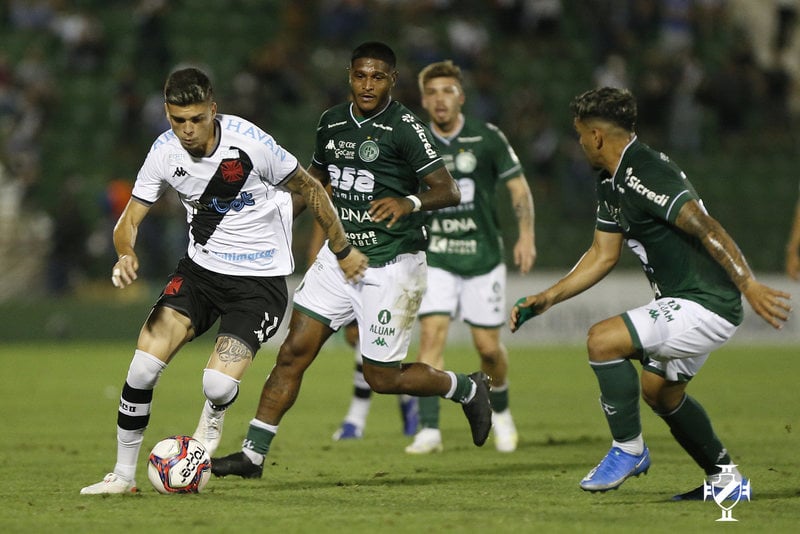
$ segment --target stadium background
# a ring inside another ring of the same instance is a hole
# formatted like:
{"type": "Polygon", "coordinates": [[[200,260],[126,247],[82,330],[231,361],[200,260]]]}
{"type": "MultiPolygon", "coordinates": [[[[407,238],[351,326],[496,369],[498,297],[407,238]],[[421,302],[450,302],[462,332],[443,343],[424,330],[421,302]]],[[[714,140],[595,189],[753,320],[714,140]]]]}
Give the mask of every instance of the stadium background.
{"type": "MultiPolygon", "coordinates": [[[[302,161],[308,163],[316,120],[324,108],[347,97],[346,68],[352,47],[365,39],[380,39],[398,52],[400,77],[395,97],[419,112],[415,73],[428,62],[452,57],[467,74],[467,109],[504,129],[523,161],[536,202],[538,262],[528,286],[569,268],[589,243],[593,216],[593,180],[576,144],[567,107],[573,95],[601,83],[628,85],[637,95],[640,108],[639,132],[646,142],[669,153],[687,172],[709,209],[735,237],[756,271],[780,283],[785,244],[797,195],[800,38],[794,32],[798,2],[771,0],[559,0],[259,1],[10,0],[0,4],[0,315],[0,338],[6,340],[46,337],[131,336],[183,246],[183,215],[169,198],[154,209],[138,241],[144,281],[124,293],[113,292],[106,275],[114,257],[110,230],[153,137],[165,128],[160,90],[167,72],[177,65],[194,64],[206,68],[213,76],[220,112],[241,114],[255,121],[302,161]]],[[[297,221],[295,245],[299,273],[304,269],[310,221],[305,217],[297,221]]],[[[509,243],[516,238],[507,210],[499,210],[509,243]]],[[[632,256],[626,253],[622,268],[637,269],[632,256]]]]}

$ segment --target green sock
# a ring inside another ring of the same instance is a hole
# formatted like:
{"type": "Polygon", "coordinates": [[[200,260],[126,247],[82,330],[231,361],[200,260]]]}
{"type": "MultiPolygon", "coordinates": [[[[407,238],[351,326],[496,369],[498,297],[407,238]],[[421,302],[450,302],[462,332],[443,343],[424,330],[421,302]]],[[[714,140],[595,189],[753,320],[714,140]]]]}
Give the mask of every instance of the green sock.
{"type": "Polygon", "coordinates": [[[668,425],[675,439],[704,471],[708,476],[720,472],[719,464],[731,464],[731,458],[712,428],[710,419],[701,405],[692,397],[685,395],[684,400],[675,411],[669,414],[659,414],[668,425]]]}
{"type": "Polygon", "coordinates": [[[456,373],[456,387],[451,399],[456,402],[463,403],[468,398],[472,391],[473,382],[468,375],[461,373],[456,373]]]}
{"type": "Polygon", "coordinates": [[[508,386],[506,385],[498,389],[492,388],[490,391],[490,401],[493,411],[499,413],[508,409],[509,403],[508,386]]]}
{"type": "Polygon", "coordinates": [[[619,362],[598,365],[592,364],[592,368],[597,377],[601,393],[600,401],[614,440],[622,442],[630,440],[642,433],[639,409],[639,378],[635,368],[629,360],[625,359],[619,362]]]}
{"type": "Polygon", "coordinates": [[[275,433],[268,430],[251,424],[248,428],[248,432],[242,444],[242,448],[251,450],[262,455],[266,455],[270,447],[271,442],[275,435],[275,433]]]}
{"type": "Polygon", "coordinates": [[[439,405],[440,407],[439,397],[435,396],[431,396],[427,397],[418,397],[418,405],[421,428],[439,428],[439,405]]]}

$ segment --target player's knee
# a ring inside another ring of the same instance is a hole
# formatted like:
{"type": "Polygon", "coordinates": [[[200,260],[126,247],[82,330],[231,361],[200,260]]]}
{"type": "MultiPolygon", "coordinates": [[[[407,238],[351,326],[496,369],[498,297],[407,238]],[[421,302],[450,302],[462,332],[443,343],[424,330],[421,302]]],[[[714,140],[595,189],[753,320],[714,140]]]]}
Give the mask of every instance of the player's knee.
{"type": "Polygon", "coordinates": [[[392,393],[396,391],[396,376],[399,369],[388,367],[381,367],[365,364],[363,367],[364,378],[371,389],[375,392],[381,394],[392,393]]]}
{"type": "MultiPolygon", "coordinates": [[[[589,330],[586,343],[588,356],[590,361],[595,362],[605,361],[609,359],[609,346],[607,342],[607,337],[604,333],[603,329],[597,324],[592,326],[589,330]]],[[[619,355],[612,355],[612,357],[619,357],[619,355]]]]}
{"type": "Polygon", "coordinates": [[[166,366],[166,364],[154,356],[141,350],[137,349],[131,361],[126,379],[127,384],[133,388],[143,390],[153,390],[161,374],[166,366]]]}
{"type": "Polygon", "coordinates": [[[213,369],[205,369],[203,377],[203,391],[205,396],[211,404],[218,408],[223,408],[233,403],[239,391],[239,381],[223,373],[213,369]]]}

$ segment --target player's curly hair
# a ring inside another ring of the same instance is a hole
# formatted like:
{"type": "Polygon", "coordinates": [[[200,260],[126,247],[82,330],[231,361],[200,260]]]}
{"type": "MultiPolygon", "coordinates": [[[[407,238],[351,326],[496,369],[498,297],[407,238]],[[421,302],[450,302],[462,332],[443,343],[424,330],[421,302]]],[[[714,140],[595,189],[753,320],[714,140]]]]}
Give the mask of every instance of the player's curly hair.
{"type": "Polygon", "coordinates": [[[443,61],[437,62],[428,65],[419,72],[418,77],[418,82],[421,93],[425,83],[431,79],[443,77],[449,77],[457,79],[459,84],[463,85],[463,77],[461,69],[450,60],[443,61]]]}
{"type": "Polygon", "coordinates": [[[574,98],[570,105],[570,109],[576,119],[583,121],[591,119],[602,119],[628,131],[633,131],[636,123],[637,115],[637,110],[635,98],[629,90],[609,87],[604,87],[590,90],[574,98]]]}
{"type": "Polygon", "coordinates": [[[180,106],[187,106],[199,103],[210,102],[213,97],[213,89],[209,77],[203,72],[196,68],[185,68],[172,72],[165,83],[164,92],[165,103],[180,106]]]}

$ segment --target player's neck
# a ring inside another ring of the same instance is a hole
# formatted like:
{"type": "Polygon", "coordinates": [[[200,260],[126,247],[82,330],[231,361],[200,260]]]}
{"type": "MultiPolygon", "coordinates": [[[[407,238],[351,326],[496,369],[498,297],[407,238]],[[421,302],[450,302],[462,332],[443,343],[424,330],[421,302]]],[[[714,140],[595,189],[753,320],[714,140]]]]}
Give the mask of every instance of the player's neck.
{"type": "Polygon", "coordinates": [[[462,128],[464,124],[464,117],[462,113],[459,113],[453,121],[446,123],[432,123],[432,127],[436,134],[443,138],[449,138],[457,134],[462,128]]]}

